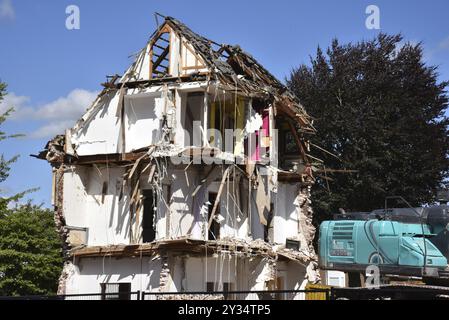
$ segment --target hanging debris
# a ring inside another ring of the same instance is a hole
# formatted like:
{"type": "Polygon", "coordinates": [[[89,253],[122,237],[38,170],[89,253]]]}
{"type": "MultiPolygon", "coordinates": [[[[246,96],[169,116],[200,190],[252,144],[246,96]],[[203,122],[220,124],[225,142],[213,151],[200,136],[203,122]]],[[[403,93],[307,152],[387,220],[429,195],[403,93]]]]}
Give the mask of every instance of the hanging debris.
{"type": "MultiPolygon", "coordinates": [[[[106,291],[114,281],[128,283],[132,291],[149,289],[161,292],[176,290],[186,291],[291,289],[298,288],[306,282],[316,283],[320,281],[312,242],[315,230],[312,224],[310,189],[314,181],[312,170],[317,161],[308,154],[310,136],[315,133],[312,120],[296,97],[252,56],[237,46],[218,44],[195,33],[178,20],[167,16],[123,76],[116,75],[108,78],[103,90],[75,126],[47,143],[45,150],[34,157],[48,161],[54,168],[54,192],[55,222],[62,240],[66,263],[60,282],[59,293],[106,291]],[[140,274],[143,287],[134,287],[128,274],[140,274]],[[96,274],[97,284],[85,280],[88,273],[96,274]],[[299,245],[286,247],[290,240],[299,245]]],[[[177,298],[193,298],[187,294],[177,298]]],[[[168,294],[165,299],[175,298],[168,294]]]]}

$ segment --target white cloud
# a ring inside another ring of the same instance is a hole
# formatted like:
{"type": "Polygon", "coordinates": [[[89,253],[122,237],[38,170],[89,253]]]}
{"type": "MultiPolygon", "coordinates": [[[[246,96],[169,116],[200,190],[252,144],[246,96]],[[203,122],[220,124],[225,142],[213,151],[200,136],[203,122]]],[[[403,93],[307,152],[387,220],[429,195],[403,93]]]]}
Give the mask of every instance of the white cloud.
{"type": "Polygon", "coordinates": [[[55,136],[59,134],[63,134],[64,133],[66,129],[71,128],[74,124],[75,121],[69,120],[65,120],[67,121],[52,122],[45,125],[39,128],[35,131],[30,134],[29,137],[35,139],[47,138],[55,136]]]}
{"type": "Polygon", "coordinates": [[[39,121],[45,123],[35,131],[26,136],[33,138],[45,138],[54,136],[54,135],[63,133],[65,129],[72,127],[76,121],[80,118],[95,99],[98,93],[80,89],[75,89],[69,93],[66,97],[61,97],[49,103],[35,107],[30,104],[31,98],[24,96],[19,96],[13,93],[9,93],[0,104],[0,114],[9,108],[14,106],[15,112],[11,114],[10,120],[21,121],[39,121]]]}
{"type": "Polygon", "coordinates": [[[23,109],[23,107],[29,103],[30,99],[29,97],[23,96],[18,96],[13,93],[8,93],[4,98],[4,100],[0,102],[0,113],[4,113],[6,111],[10,108],[14,108],[16,112],[12,113],[10,119],[16,119],[17,117],[17,111],[21,109],[23,109]]]}
{"type": "Polygon", "coordinates": [[[10,20],[14,20],[15,16],[15,11],[12,5],[12,4],[11,0],[0,0],[0,20],[5,19],[5,20],[9,19],[10,20]]]}
{"type": "Polygon", "coordinates": [[[98,92],[92,92],[80,89],[76,89],[69,93],[67,97],[62,97],[33,111],[31,114],[34,118],[41,119],[46,119],[51,120],[55,119],[59,120],[64,119],[71,119],[75,120],[82,116],[86,110],[97,96],[98,92]]]}

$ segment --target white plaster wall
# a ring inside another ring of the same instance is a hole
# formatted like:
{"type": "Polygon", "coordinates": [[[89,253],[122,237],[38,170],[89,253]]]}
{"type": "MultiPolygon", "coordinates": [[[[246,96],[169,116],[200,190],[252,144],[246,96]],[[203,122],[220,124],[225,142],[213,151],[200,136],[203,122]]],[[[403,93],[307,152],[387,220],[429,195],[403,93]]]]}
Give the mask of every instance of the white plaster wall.
{"type": "MultiPolygon", "coordinates": [[[[128,201],[126,196],[119,202],[120,187],[124,170],[121,168],[99,168],[99,172],[96,168],[85,168],[85,173],[86,183],[83,187],[87,188],[82,192],[82,199],[77,200],[72,196],[68,196],[72,193],[65,188],[65,204],[68,209],[64,212],[69,225],[76,222],[76,227],[88,227],[88,245],[93,246],[98,246],[112,244],[129,244],[129,218],[128,201]],[[104,197],[104,203],[102,203],[102,190],[104,181],[109,181],[107,191],[104,197]]],[[[65,176],[70,175],[67,172],[65,176]]]]}
{"type": "MultiPolygon", "coordinates": [[[[88,246],[101,246],[111,244],[130,244],[130,223],[132,223],[132,232],[135,233],[135,217],[130,222],[129,207],[129,187],[125,188],[122,199],[119,200],[124,171],[122,167],[79,167],[67,171],[64,176],[64,212],[68,226],[88,228],[88,246]],[[108,185],[103,201],[102,191],[104,181],[108,185]]],[[[171,195],[167,194],[169,188],[163,188],[163,199],[160,199],[155,217],[156,229],[156,239],[173,238],[188,236],[198,239],[202,239],[200,231],[195,235],[193,230],[197,224],[201,231],[203,221],[194,222],[192,194],[197,185],[197,171],[193,169],[187,171],[187,179],[184,170],[169,170],[168,178],[164,179],[163,185],[170,185],[171,195]],[[167,235],[167,222],[171,226],[167,235]]],[[[141,189],[150,189],[151,185],[147,182],[148,176],[144,174],[141,178],[141,189]]],[[[143,208],[140,213],[139,225],[142,221],[143,208]]],[[[136,232],[141,233],[140,225],[136,232]]]]}
{"type": "MultiPolygon", "coordinates": [[[[132,232],[136,230],[134,225],[135,221],[130,222],[129,209],[129,191],[126,187],[123,197],[119,200],[120,190],[124,172],[124,168],[92,167],[79,167],[75,169],[70,169],[65,172],[64,179],[64,212],[68,226],[88,227],[88,245],[130,244],[130,223],[133,223],[132,232]],[[108,187],[103,201],[102,190],[104,181],[108,183],[108,187]]],[[[188,236],[197,239],[204,239],[202,231],[206,229],[207,219],[200,217],[195,221],[194,215],[192,194],[198,183],[199,178],[196,169],[187,170],[187,180],[186,173],[183,169],[170,170],[164,184],[170,184],[171,195],[166,194],[169,188],[164,188],[163,193],[164,198],[159,203],[156,215],[156,239],[173,238],[188,236]],[[168,218],[170,227],[169,234],[166,233],[168,218]]],[[[275,243],[284,244],[287,237],[296,237],[298,230],[296,206],[292,197],[296,192],[297,186],[288,184],[279,184],[279,191],[275,200],[275,216],[273,220],[274,236],[275,243]]],[[[246,211],[239,212],[238,205],[233,202],[232,190],[235,186],[231,181],[229,185],[225,184],[220,204],[220,213],[225,219],[221,223],[220,237],[248,239],[249,220],[246,211]]],[[[253,201],[251,216],[252,239],[263,239],[264,229],[260,221],[255,204],[253,201]]],[[[212,182],[208,188],[208,192],[218,192],[219,182],[212,182]]],[[[151,187],[146,181],[148,176],[142,176],[142,189],[147,189],[151,187]]]]}
{"type": "Polygon", "coordinates": [[[169,258],[170,276],[166,291],[171,292],[179,292],[206,291],[207,287],[207,282],[213,282],[218,284],[221,280],[222,283],[231,283],[235,288],[237,268],[235,257],[225,254],[215,257],[190,257],[187,255],[174,255],[169,258]]]}
{"type": "Polygon", "coordinates": [[[184,170],[173,170],[170,174],[170,178],[172,182],[171,188],[170,209],[170,237],[174,238],[184,236],[191,234],[194,226],[193,224],[194,218],[192,213],[193,203],[192,194],[196,187],[195,180],[197,173],[191,170],[187,171],[188,183],[184,170]]]}
{"type": "MultiPolygon", "coordinates": [[[[96,106],[90,115],[85,114],[85,121],[80,128],[72,131],[72,142],[75,146],[77,154],[81,156],[87,155],[108,154],[112,154],[121,152],[121,123],[120,118],[117,114],[119,99],[119,91],[105,95],[96,106]]],[[[152,143],[156,142],[160,134],[160,122],[165,101],[156,99],[161,98],[161,87],[153,87],[143,92],[139,92],[129,89],[125,98],[125,125],[126,153],[136,149],[149,146],[152,143]]]]}
{"type": "MultiPolygon", "coordinates": [[[[235,256],[224,253],[208,257],[179,257],[171,259],[172,263],[171,270],[171,283],[169,287],[170,291],[175,291],[181,289],[185,291],[206,291],[206,282],[221,283],[230,283],[232,291],[267,290],[267,281],[275,281],[273,270],[268,260],[258,257],[246,258],[236,258],[235,256]]],[[[292,265],[285,263],[283,269],[283,273],[286,279],[286,289],[290,289],[299,288],[300,283],[304,280],[305,270],[301,265],[292,265]]],[[[254,299],[256,296],[250,294],[246,297],[254,299]]]]}
{"type": "Polygon", "coordinates": [[[81,128],[72,134],[72,141],[76,146],[75,148],[78,155],[87,155],[98,154],[119,153],[120,125],[119,119],[116,115],[118,102],[118,91],[106,95],[102,98],[92,114],[90,118],[88,118],[81,128]]]}
{"type": "Polygon", "coordinates": [[[175,90],[175,107],[176,111],[175,115],[176,123],[175,133],[174,140],[174,144],[178,147],[183,147],[184,145],[184,131],[182,127],[182,121],[181,116],[182,118],[181,112],[184,101],[185,100],[181,101],[182,96],[183,96],[181,91],[179,90],[175,90]]]}
{"type": "Polygon", "coordinates": [[[164,111],[165,103],[165,99],[160,98],[160,93],[156,92],[150,93],[130,95],[125,97],[125,123],[126,129],[125,133],[126,145],[125,152],[130,152],[134,150],[149,146],[158,142],[161,138],[161,125],[162,115],[164,111]]]}
{"type": "Polygon", "coordinates": [[[206,282],[215,282],[232,283],[235,287],[237,278],[236,276],[238,268],[237,264],[241,262],[240,260],[228,254],[223,254],[216,257],[210,257],[206,258],[192,257],[185,259],[185,274],[186,276],[183,280],[183,287],[188,291],[206,291],[206,282]]]}
{"type": "MultiPolygon", "coordinates": [[[[168,260],[170,272],[165,291],[170,292],[179,292],[206,291],[206,282],[221,283],[231,283],[231,291],[267,290],[267,282],[275,281],[275,275],[284,277],[284,290],[299,289],[304,280],[305,268],[296,262],[279,262],[275,273],[268,261],[260,257],[246,258],[240,258],[224,253],[208,257],[194,257],[186,255],[170,255],[168,260]]],[[[160,256],[149,257],[124,258],[102,257],[76,259],[74,267],[68,277],[66,284],[66,294],[76,294],[101,293],[100,283],[131,283],[131,291],[147,291],[158,292],[162,265],[160,256]]],[[[257,299],[256,295],[248,294],[246,299],[257,299]]],[[[298,295],[297,299],[302,297],[298,295]]],[[[217,290],[221,289],[217,286],[217,290]]]]}
{"type": "Polygon", "coordinates": [[[286,238],[297,237],[298,235],[298,215],[296,210],[295,199],[298,193],[298,185],[294,184],[280,183],[279,181],[278,187],[278,191],[275,195],[275,215],[273,219],[274,242],[278,244],[285,244],[286,238]]]}
{"type": "Polygon", "coordinates": [[[86,204],[88,175],[88,169],[84,167],[77,167],[73,166],[64,172],[63,183],[63,211],[66,222],[67,225],[73,227],[87,227],[86,210],[86,204]]]}
{"type": "Polygon", "coordinates": [[[178,36],[177,36],[175,32],[171,31],[170,34],[170,54],[169,58],[170,64],[170,72],[171,76],[175,77],[179,76],[180,62],[181,58],[180,47],[180,40],[178,36]]]}
{"type": "MultiPolygon", "coordinates": [[[[120,153],[122,148],[121,135],[121,124],[120,117],[116,114],[119,101],[119,90],[103,96],[97,104],[83,116],[80,125],[73,129],[71,138],[78,156],[120,153]]],[[[148,146],[159,141],[162,115],[166,111],[164,107],[170,108],[170,102],[162,98],[164,87],[160,86],[155,86],[143,90],[137,89],[127,89],[125,97],[125,137],[126,141],[125,148],[126,152],[148,146]]],[[[194,91],[203,90],[206,84],[205,82],[194,82],[173,85],[166,88],[170,90],[176,89],[175,98],[175,144],[180,147],[184,147],[184,132],[182,126],[182,115],[185,111],[187,91],[194,91]]]]}
{"type": "Polygon", "coordinates": [[[103,258],[84,258],[76,260],[76,265],[73,272],[69,277],[66,283],[66,294],[78,294],[101,293],[100,283],[131,283],[131,291],[158,291],[160,278],[161,266],[161,262],[160,258],[153,257],[131,258],[125,258],[119,259],[111,257],[105,257],[103,258]]]}
{"type": "MultiPolygon", "coordinates": [[[[183,38],[183,43],[181,46],[181,56],[182,66],[185,67],[194,67],[197,61],[195,60],[197,60],[195,56],[190,50],[194,51],[195,52],[194,48],[183,38]],[[187,45],[190,49],[189,51],[186,47],[187,45]]],[[[183,75],[184,74],[189,74],[199,72],[206,72],[208,71],[207,67],[200,69],[192,69],[182,70],[183,75]]],[[[200,60],[197,64],[203,64],[204,66],[204,63],[200,60]]],[[[201,56],[197,54],[195,54],[199,57],[201,56]]]]}
{"type": "Polygon", "coordinates": [[[137,66],[136,71],[137,69],[137,75],[135,80],[148,80],[150,71],[149,70],[150,57],[149,52],[150,48],[148,44],[145,48],[143,59],[141,61],[137,66]]]}
{"type": "MultiPolygon", "coordinates": [[[[220,201],[220,213],[224,220],[220,225],[220,238],[236,238],[244,240],[248,238],[248,230],[249,226],[248,221],[247,210],[243,208],[239,201],[239,186],[237,181],[234,183],[230,180],[229,183],[225,183],[220,201]]],[[[219,188],[220,182],[214,182],[209,186],[208,191],[217,193],[219,188]]],[[[210,208],[210,211],[213,207],[213,203],[210,208]]]]}
{"type": "MultiPolygon", "coordinates": [[[[150,48],[148,44],[148,42],[145,47],[142,50],[141,54],[135,57],[135,59],[132,63],[136,62],[136,65],[133,74],[134,77],[130,79],[133,80],[148,80],[149,78],[149,66],[150,58],[149,54],[150,48]]],[[[131,64],[126,71],[120,81],[122,81],[126,79],[129,81],[128,75],[130,74],[133,64],[131,64]]]]}

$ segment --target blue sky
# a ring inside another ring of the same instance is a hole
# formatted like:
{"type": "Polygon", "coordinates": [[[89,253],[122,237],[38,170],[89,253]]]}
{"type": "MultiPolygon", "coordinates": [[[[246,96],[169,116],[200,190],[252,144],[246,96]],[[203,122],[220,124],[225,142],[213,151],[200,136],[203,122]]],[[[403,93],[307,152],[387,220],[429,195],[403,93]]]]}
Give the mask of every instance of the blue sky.
{"type": "Polygon", "coordinates": [[[426,63],[440,66],[441,81],[449,79],[449,0],[420,1],[416,0],[375,1],[354,0],[338,1],[325,0],[305,1],[216,1],[132,0],[128,1],[86,0],[0,0],[0,79],[8,84],[9,95],[2,106],[14,106],[19,111],[3,127],[10,133],[25,133],[28,137],[0,143],[0,153],[10,156],[17,154],[21,156],[18,162],[13,166],[10,178],[0,185],[3,194],[10,194],[34,187],[41,188],[30,196],[37,203],[50,204],[51,177],[49,164],[29,157],[42,149],[49,138],[74,122],[101,88],[100,83],[104,81],[106,75],[121,74],[131,62],[130,55],[141,49],[156,26],[154,15],[155,11],[178,18],[197,32],[220,43],[238,44],[253,55],[278,78],[284,79],[293,67],[309,62],[309,56],[315,52],[317,45],[327,47],[332,39],[336,37],[342,42],[353,42],[374,37],[378,32],[395,33],[401,32],[407,41],[424,43],[426,63]],[[81,21],[80,30],[67,30],[65,26],[67,6],[73,4],[79,6],[81,21]],[[365,27],[366,7],[373,4],[380,8],[380,30],[369,30],[365,27]]]}

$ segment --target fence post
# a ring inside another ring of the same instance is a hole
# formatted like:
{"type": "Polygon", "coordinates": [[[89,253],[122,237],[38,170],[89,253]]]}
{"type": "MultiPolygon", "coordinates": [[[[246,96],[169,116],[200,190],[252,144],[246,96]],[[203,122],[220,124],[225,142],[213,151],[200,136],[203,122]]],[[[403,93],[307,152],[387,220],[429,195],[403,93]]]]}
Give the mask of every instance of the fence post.
{"type": "Polygon", "coordinates": [[[334,289],[332,286],[330,289],[330,300],[335,300],[335,294],[334,289]]]}

